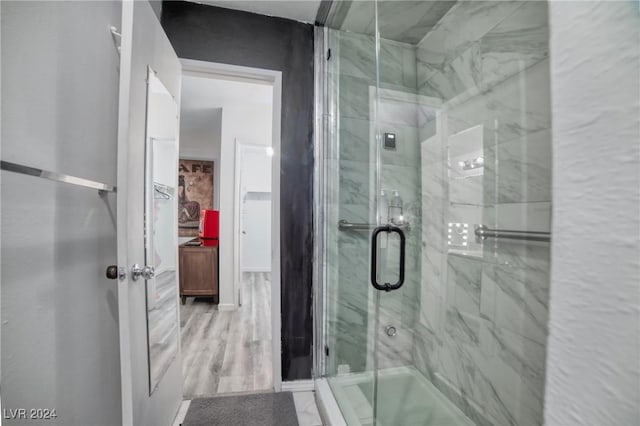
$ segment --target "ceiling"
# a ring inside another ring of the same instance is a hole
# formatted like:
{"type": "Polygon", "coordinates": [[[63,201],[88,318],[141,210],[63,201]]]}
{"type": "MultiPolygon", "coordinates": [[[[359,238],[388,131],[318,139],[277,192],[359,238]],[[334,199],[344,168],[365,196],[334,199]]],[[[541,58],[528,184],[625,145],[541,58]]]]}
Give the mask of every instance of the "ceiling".
{"type": "MultiPolygon", "coordinates": [[[[378,0],[378,12],[381,38],[412,44],[417,44],[436,24],[449,10],[457,1],[447,0],[421,0],[417,1],[405,0],[378,0]]],[[[259,14],[284,18],[309,23],[315,23],[321,0],[282,0],[278,1],[266,0],[192,0],[198,3],[230,9],[240,10],[259,14]]],[[[374,17],[374,2],[362,0],[333,0],[326,25],[330,27],[362,34],[373,35],[375,22],[374,17]]]]}
{"type": "Polygon", "coordinates": [[[235,105],[257,104],[268,105],[272,103],[273,93],[273,87],[270,85],[231,80],[197,77],[187,75],[183,75],[182,81],[181,98],[181,109],[183,113],[196,110],[219,108],[224,106],[235,105]]]}
{"type": "Polygon", "coordinates": [[[250,83],[242,81],[226,80],[183,75],[181,93],[181,115],[180,119],[181,147],[188,150],[198,149],[202,141],[211,140],[212,135],[219,137],[221,129],[221,119],[224,107],[234,106],[271,105],[273,97],[273,87],[269,85],[250,83]]]}
{"type": "Polygon", "coordinates": [[[265,15],[279,17],[309,23],[314,23],[321,0],[283,0],[279,1],[265,0],[204,0],[194,1],[203,4],[225,8],[245,11],[265,15]]]}

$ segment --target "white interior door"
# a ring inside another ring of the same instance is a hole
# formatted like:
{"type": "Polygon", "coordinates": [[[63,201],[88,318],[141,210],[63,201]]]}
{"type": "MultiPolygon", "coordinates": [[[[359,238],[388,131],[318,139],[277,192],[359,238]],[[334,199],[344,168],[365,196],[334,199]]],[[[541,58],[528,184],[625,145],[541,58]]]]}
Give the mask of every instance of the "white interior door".
{"type": "Polygon", "coordinates": [[[267,154],[266,147],[258,146],[244,146],[241,162],[241,248],[241,270],[245,272],[268,272],[271,268],[271,157],[267,154]]]}
{"type": "MultiPolygon", "coordinates": [[[[147,322],[147,284],[144,278],[133,280],[132,267],[136,264],[143,266],[149,262],[145,255],[145,181],[145,161],[147,141],[147,115],[148,73],[155,75],[173,99],[179,106],[181,66],[174,51],[149,3],[145,1],[124,1],[123,5],[121,53],[118,145],[118,196],[117,211],[118,233],[118,265],[126,269],[127,277],[119,282],[118,305],[120,336],[123,423],[138,425],[170,424],[182,400],[182,383],[181,362],[179,350],[168,360],[164,360],[163,374],[150,393],[150,351],[148,347],[147,322]]],[[[178,315],[171,317],[172,326],[179,330],[178,315]]],[[[178,128],[178,109],[172,127],[178,128]]],[[[177,273],[170,286],[178,286],[177,273]]]]}
{"type": "MultiPolygon", "coordinates": [[[[121,422],[121,396],[118,323],[116,303],[118,284],[105,275],[106,266],[117,263],[116,194],[86,187],[87,182],[69,178],[65,183],[1,168],[0,179],[1,276],[1,361],[2,423],[10,425],[115,425],[121,422]]],[[[121,28],[122,2],[56,2],[0,1],[1,26],[2,122],[2,161],[101,183],[108,187],[116,186],[116,133],[118,118],[119,57],[109,27],[121,28]]]]}
{"type": "Polygon", "coordinates": [[[243,250],[241,262],[243,272],[269,272],[271,268],[271,196],[270,192],[258,193],[250,192],[245,195],[243,206],[242,229],[242,244],[243,250]]]}
{"type": "Polygon", "coordinates": [[[235,200],[234,217],[235,239],[234,265],[236,278],[235,283],[239,305],[243,305],[242,275],[243,271],[270,271],[272,262],[271,253],[271,191],[272,185],[271,181],[272,157],[266,153],[268,146],[246,144],[236,140],[235,155],[235,200]]]}

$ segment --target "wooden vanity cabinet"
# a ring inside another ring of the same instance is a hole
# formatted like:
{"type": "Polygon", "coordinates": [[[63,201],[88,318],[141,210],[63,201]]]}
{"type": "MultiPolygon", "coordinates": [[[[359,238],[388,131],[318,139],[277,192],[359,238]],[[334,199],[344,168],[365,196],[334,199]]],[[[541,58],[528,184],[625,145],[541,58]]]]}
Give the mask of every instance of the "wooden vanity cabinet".
{"type": "Polygon", "coordinates": [[[185,246],[184,244],[179,246],[179,263],[180,297],[184,305],[187,297],[213,297],[214,303],[218,303],[219,290],[218,279],[218,246],[185,246]]]}

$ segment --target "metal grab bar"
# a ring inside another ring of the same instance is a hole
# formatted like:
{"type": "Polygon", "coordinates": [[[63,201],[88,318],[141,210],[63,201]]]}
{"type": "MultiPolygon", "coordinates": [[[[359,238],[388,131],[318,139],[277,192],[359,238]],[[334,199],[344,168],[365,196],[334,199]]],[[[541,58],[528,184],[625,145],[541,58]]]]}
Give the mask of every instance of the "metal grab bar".
{"type": "Polygon", "coordinates": [[[487,238],[510,239],[548,242],[551,240],[551,236],[550,232],[532,231],[503,230],[501,229],[490,229],[483,225],[476,225],[474,232],[475,232],[477,242],[482,242],[487,238]]]}
{"type": "MultiPolygon", "coordinates": [[[[376,224],[364,223],[352,223],[345,220],[339,220],[338,225],[339,230],[346,231],[351,231],[368,230],[373,229],[380,226],[376,224]]],[[[388,224],[393,226],[404,230],[410,228],[410,223],[404,223],[402,224],[388,224]]]]}
{"type": "Polygon", "coordinates": [[[100,193],[109,192],[116,192],[116,187],[102,183],[82,178],[44,170],[19,164],[5,161],[0,161],[0,169],[11,172],[37,177],[44,178],[49,180],[71,184],[98,190],[100,193]]]}

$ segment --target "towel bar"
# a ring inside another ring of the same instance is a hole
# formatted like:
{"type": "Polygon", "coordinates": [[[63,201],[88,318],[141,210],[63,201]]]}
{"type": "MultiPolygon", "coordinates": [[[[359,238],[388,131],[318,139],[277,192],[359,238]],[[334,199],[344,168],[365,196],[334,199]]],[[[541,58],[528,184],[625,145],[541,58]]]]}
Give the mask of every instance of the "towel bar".
{"type": "Polygon", "coordinates": [[[54,181],[61,182],[97,190],[100,192],[117,192],[116,187],[99,182],[73,176],[58,173],[6,161],[0,161],[0,169],[6,171],[38,177],[54,181]]]}

